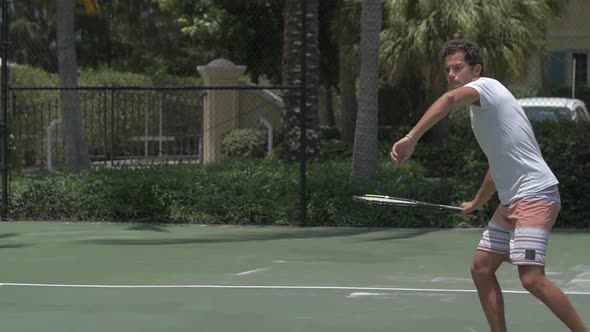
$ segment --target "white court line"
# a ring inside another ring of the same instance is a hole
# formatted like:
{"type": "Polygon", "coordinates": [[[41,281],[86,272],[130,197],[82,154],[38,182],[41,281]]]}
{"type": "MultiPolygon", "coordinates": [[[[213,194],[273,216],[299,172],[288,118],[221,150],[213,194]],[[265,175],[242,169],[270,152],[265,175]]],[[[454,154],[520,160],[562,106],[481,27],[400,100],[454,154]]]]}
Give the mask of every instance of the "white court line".
{"type": "MultiPolygon", "coordinates": [[[[475,289],[414,288],[380,287],[344,286],[308,286],[286,285],[215,285],[211,284],[161,285],[118,285],[96,284],[57,284],[35,283],[0,283],[0,286],[9,287],[39,287],[62,288],[124,288],[133,289],[142,288],[147,289],[170,288],[176,288],[180,289],[185,288],[216,289],[284,289],[307,290],[336,290],[359,291],[386,291],[409,292],[426,292],[430,293],[434,292],[447,293],[477,293],[475,289]]],[[[530,292],[518,290],[503,290],[503,293],[512,294],[527,294],[530,292]]],[[[590,295],[590,292],[576,291],[564,291],[569,295],[590,295]]]]}
{"type": "Polygon", "coordinates": [[[234,275],[239,276],[251,274],[263,271],[270,270],[270,268],[260,268],[252,270],[237,273],[234,275]]]}

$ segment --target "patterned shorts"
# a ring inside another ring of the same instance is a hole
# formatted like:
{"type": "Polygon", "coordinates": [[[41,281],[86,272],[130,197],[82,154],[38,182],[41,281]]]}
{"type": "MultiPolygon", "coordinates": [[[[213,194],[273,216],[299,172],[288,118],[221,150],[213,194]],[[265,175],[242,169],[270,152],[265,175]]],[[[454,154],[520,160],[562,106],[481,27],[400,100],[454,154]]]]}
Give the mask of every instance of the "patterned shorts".
{"type": "Polygon", "coordinates": [[[547,252],[549,233],[555,222],[560,210],[560,205],[547,199],[541,198],[526,198],[505,206],[501,205],[497,208],[481,238],[477,250],[502,254],[506,255],[507,260],[515,265],[535,265],[544,266],[547,252]]]}

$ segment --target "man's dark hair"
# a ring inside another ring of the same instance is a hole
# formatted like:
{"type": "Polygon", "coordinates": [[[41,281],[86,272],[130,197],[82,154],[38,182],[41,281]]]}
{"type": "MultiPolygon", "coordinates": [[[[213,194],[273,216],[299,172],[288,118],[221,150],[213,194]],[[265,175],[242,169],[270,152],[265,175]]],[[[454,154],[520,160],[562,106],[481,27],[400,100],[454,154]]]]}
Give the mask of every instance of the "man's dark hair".
{"type": "Polygon", "coordinates": [[[472,67],[478,64],[480,64],[482,67],[481,75],[483,76],[483,56],[481,48],[474,42],[469,41],[464,39],[454,39],[448,41],[441,49],[440,54],[443,59],[447,56],[455,53],[459,51],[464,52],[465,56],[465,61],[472,67]]]}

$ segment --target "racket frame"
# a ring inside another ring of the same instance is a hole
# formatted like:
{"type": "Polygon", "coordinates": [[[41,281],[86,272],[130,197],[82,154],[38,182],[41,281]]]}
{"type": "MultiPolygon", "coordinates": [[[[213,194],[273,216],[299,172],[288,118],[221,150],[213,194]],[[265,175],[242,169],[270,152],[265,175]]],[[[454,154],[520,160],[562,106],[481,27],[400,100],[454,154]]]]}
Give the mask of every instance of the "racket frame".
{"type": "Polygon", "coordinates": [[[438,204],[403,198],[384,195],[372,194],[366,194],[362,195],[353,195],[353,201],[371,204],[383,205],[400,207],[419,208],[425,208],[458,213],[462,211],[461,207],[457,206],[438,204]]]}

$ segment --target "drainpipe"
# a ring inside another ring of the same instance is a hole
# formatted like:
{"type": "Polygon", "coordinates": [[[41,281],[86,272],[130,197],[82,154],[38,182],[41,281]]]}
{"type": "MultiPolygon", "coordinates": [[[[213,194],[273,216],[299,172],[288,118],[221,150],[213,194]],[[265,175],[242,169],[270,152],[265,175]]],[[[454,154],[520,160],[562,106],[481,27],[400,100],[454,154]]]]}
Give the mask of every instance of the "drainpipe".
{"type": "Polygon", "coordinates": [[[267,129],[267,144],[268,142],[267,149],[267,154],[268,154],[272,153],[273,145],[273,128],[270,122],[259,115],[257,119],[258,124],[260,124],[264,125],[267,129]]]}

